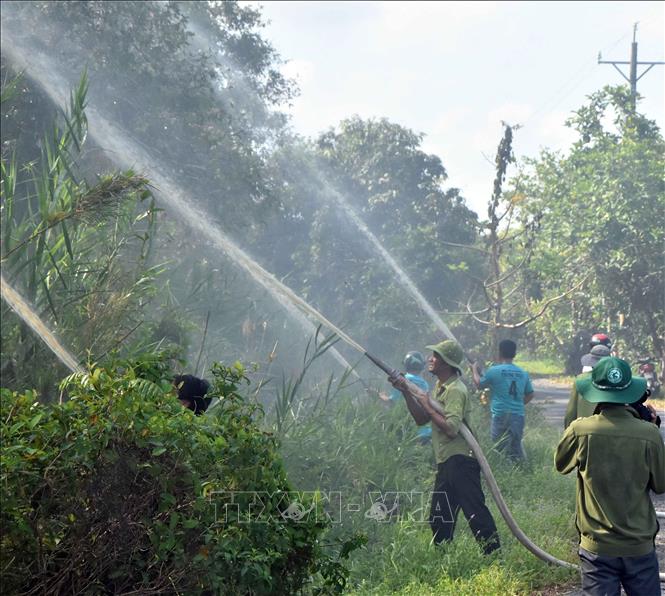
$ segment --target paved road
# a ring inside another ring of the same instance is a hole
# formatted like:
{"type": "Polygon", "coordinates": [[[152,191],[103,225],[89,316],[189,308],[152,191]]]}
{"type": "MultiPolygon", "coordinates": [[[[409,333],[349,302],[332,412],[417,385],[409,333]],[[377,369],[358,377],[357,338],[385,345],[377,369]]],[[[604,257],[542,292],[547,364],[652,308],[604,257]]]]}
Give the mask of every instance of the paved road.
{"type": "Polygon", "coordinates": [[[555,387],[541,383],[537,379],[533,383],[535,394],[532,404],[539,405],[544,408],[545,417],[553,425],[563,429],[563,421],[570,393],[569,389],[555,387]]]}
{"type": "MultiPolygon", "coordinates": [[[[542,406],[544,409],[546,419],[553,425],[563,430],[563,422],[568,401],[570,394],[570,389],[551,385],[546,382],[534,380],[533,383],[535,394],[533,403],[542,406]]],[[[660,431],[665,442],[665,424],[661,424],[660,431]]],[[[665,420],[665,412],[659,411],[660,418],[665,420]]]]}

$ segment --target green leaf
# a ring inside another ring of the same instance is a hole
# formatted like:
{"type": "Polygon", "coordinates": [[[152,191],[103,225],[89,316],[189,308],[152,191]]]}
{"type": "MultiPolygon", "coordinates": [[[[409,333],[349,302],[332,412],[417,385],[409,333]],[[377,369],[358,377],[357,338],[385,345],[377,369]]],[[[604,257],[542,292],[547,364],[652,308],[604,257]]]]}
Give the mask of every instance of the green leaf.
{"type": "Polygon", "coordinates": [[[39,422],[42,418],[43,417],[43,413],[39,412],[41,413],[36,414],[30,421],[28,425],[30,429],[34,429],[34,428],[39,422]]]}

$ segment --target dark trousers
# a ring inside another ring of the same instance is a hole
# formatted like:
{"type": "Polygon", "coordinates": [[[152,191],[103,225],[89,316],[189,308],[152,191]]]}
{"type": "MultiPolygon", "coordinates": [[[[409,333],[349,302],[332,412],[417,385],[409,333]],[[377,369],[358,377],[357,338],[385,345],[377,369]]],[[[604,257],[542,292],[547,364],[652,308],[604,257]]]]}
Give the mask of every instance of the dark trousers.
{"type": "Polygon", "coordinates": [[[584,596],[619,596],[622,586],[628,596],[661,596],[658,562],[655,551],[643,556],[631,557],[609,557],[597,555],[580,547],[579,553],[581,572],[582,588],[584,596]]]}
{"type": "Polygon", "coordinates": [[[476,539],[481,545],[486,555],[500,547],[496,526],[491,514],[486,505],[480,481],[480,466],[474,458],[462,455],[454,455],[438,466],[431,506],[429,520],[436,544],[452,540],[459,511],[461,509],[476,539]]]}

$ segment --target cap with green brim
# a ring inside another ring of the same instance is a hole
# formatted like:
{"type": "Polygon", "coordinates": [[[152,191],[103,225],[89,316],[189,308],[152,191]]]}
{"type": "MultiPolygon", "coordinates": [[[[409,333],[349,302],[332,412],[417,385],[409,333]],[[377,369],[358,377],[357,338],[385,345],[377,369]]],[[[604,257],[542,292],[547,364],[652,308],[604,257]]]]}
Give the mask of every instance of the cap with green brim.
{"type": "Polygon", "coordinates": [[[646,392],[646,379],[639,377],[632,377],[631,367],[625,360],[610,356],[600,360],[593,369],[590,375],[580,378],[576,382],[577,391],[585,400],[591,403],[606,403],[629,404],[636,402],[646,392]]]}
{"type": "Polygon", "coordinates": [[[463,351],[460,345],[456,342],[452,340],[445,340],[437,344],[426,346],[427,349],[431,350],[440,356],[443,360],[445,362],[451,366],[461,370],[464,357],[463,351]]]}

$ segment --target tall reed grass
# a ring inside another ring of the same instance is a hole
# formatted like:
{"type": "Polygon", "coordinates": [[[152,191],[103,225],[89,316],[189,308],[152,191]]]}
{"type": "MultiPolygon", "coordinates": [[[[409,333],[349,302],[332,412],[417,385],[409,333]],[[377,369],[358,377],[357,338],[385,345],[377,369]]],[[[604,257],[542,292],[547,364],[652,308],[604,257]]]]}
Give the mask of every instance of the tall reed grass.
{"type": "MultiPolygon", "coordinates": [[[[153,262],[152,240],[156,229],[156,210],[147,179],[132,171],[112,172],[87,180],[81,166],[88,129],[86,113],[88,84],[85,72],[71,92],[67,110],[59,115],[39,141],[41,157],[31,161],[13,150],[16,139],[4,139],[0,168],[2,173],[0,223],[1,235],[0,256],[4,277],[19,289],[40,317],[44,319],[70,347],[79,359],[98,358],[127,344],[127,339],[146,321],[145,308],[156,295],[156,280],[164,266],[153,262]]],[[[38,387],[46,397],[61,372],[42,364],[52,357],[42,344],[2,305],[3,356],[1,368],[4,383],[14,388],[38,387]]],[[[30,85],[18,76],[2,84],[3,123],[22,115],[23,106],[16,107],[18,89],[30,85]]]]}

